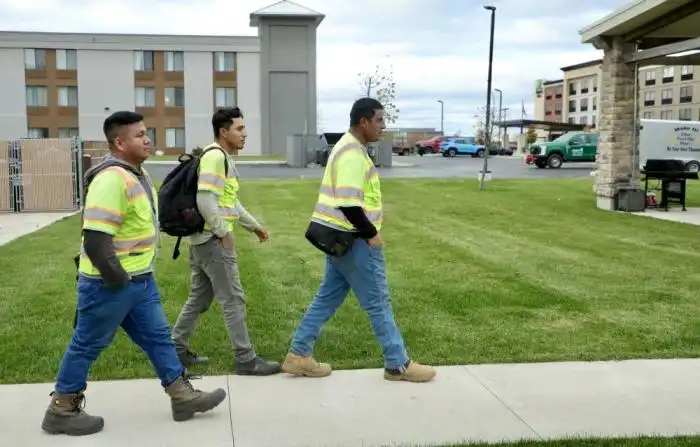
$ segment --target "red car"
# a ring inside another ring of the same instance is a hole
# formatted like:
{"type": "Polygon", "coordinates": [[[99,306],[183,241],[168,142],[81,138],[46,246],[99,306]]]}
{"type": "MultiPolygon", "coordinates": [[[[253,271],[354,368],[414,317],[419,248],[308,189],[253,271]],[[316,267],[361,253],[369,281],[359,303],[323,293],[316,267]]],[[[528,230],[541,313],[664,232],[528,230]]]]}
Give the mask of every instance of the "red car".
{"type": "Polygon", "coordinates": [[[447,137],[441,136],[437,136],[425,140],[417,141],[416,143],[416,147],[425,149],[429,153],[440,153],[440,143],[447,137]]]}

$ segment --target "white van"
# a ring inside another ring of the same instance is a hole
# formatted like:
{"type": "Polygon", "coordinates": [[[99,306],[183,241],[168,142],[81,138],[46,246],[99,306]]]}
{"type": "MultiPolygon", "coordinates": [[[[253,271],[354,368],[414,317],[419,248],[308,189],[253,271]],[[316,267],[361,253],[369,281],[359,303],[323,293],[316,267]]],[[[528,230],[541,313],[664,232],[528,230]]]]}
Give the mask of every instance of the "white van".
{"type": "Polygon", "coordinates": [[[676,159],[685,161],[686,171],[695,172],[700,171],[700,121],[663,120],[655,119],[641,119],[639,135],[639,165],[642,170],[648,159],[676,159]]]}

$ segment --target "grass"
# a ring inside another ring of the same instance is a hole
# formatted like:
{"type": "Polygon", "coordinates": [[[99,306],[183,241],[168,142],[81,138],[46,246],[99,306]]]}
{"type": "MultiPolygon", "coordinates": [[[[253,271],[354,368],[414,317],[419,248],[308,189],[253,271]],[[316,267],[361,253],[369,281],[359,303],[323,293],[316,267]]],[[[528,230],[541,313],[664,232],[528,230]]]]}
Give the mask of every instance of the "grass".
{"type": "MultiPolygon", "coordinates": [[[[490,182],[486,191],[479,193],[474,180],[454,181],[384,180],[383,185],[386,212],[385,235],[389,282],[398,321],[412,356],[422,362],[442,364],[691,357],[700,356],[700,272],[700,241],[698,227],[596,210],[589,179],[575,180],[517,181],[490,182]]],[[[73,217],[0,248],[0,359],[0,375],[3,383],[52,381],[70,334],[75,301],[74,268],[71,258],[79,246],[78,218],[73,217]]],[[[242,202],[267,226],[272,240],[262,245],[251,235],[240,231],[237,240],[242,278],[248,301],[248,323],[254,344],[261,354],[280,359],[287,350],[292,333],[322,278],[323,257],[302,237],[319,187],[316,181],[247,181],[242,188],[242,202]]],[[[325,328],[314,354],[338,368],[382,367],[381,352],[371,333],[369,322],[354,299],[349,299],[325,328]]],[[[173,238],[164,237],[158,264],[158,278],[167,315],[173,323],[188,294],[189,274],[186,249],[178,260],[171,260],[173,238]]],[[[198,370],[205,374],[220,374],[232,371],[233,358],[218,306],[202,315],[191,347],[213,357],[213,363],[198,370]]],[[[114,345],[104,352],[91,370],[91,379],[155,377],[143,355],[120,331],[114,345]]],[[[693,184],[690,192],[695,203],[700,205],[700,190],[693,184]]]]}
{"type": "MultiPolygon", "coordinates": [[[[282,161],[286,161],[286,155],[282,154],[273,154],[269,155],[238,155],[234,157],[236,161],[276,161],[280,162],[282,161]]],[[[149,161],[177,161],[179,155],[152,155],[149,157],[149,161]]]]}
{"type": "Polygon", "coordinates": [[[694,447],[700,445],[700,437],[676,437],[672,438],[652,437],[643,437],[641,438],[593,439],[567,439],[547,441],[522,441],[513,443],[489,444],[467,444],[447,446],[441,447],[661,447],[694,447]]]}

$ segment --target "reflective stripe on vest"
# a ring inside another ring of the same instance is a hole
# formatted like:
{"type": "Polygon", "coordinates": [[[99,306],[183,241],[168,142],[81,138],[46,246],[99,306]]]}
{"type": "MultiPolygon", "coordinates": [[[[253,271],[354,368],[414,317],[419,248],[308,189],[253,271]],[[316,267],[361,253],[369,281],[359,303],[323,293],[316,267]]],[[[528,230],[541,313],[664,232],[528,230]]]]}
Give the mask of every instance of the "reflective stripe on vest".
{"type": "MultiPolygon", "coordinates": [[[[237,207],[237,193],[240,187],[239,182],[239,177],[233,161],[228,155],[225,155],[227,159],[228,169],[225,180],[220,177],[206,173],[199,176],[199,180],[219,188],[225,189],[218,199],[218,207],[219,215],[226,223],[229,231],[233,231],[235,222],[239,219],[240,213],[237,207]]],[[[221,147],[215,143],[204,148],[203,151],[213,147],[221,147]]],[[[205,223],[204,229],[210,231],[211,227],[205,223]]]]}
{"type": "MultiPolygon", "coordinates": [[[[116,255],[125,271],[131,275],[135,275],[152,272],[157,253],[158,230],[156,225],[157,217],[154,210],[158,208],[155,203],[151,203],[150,196],[141,183],[133,174],[122,168],[116,166],[108,168],[103,172],[116,170],[123,177],[126,187],[127,200],[131,207],[125,216],[116,216],[111,212],[97,208],[86,209],[83,214],[87,217],[120,224],[120,228],[113,238],[113,247],[116,255]],[[144,221],[143,215],[148,215],[150,222],[145,223],[141,229],[135,229],[130,223],[134,221],[144,221]]],[[[99,278],[101,274],[92,264],[84,249],[84,245],[81,242],[80,273],[85,276],[99,278]]],[[[151,184],[150,179],[144,171],[149,186],[151,184]]]]}
{"type": "MultiPolygon", "coordinates": [[[[363,146],[354,142],[344,146],[331,156],[327,168],[330,174],[330,185],[322,182],[319,191],[319,199],[314,208],[312,219],[339,229],[346,230],[355,230],[354,226],[350,223],[340,209],[334,205],[338,199],[349,198],[358,199],[365,202],[366,190],[370,181],[378,175],[378,171],[370,159],[367,163],[372,163],[366,175],[364,189],[360,190],[356,188],[348,187],[336,187],[336,168],[338,160],[343,153],[352,150],[361,150],[364,152],[363,146]],[[326,196],[327,200],[321,200],[322,196],[326,196]],[[330,202],[330,204],[322,202],[330,202]]],[[[381,206],[377,209],[369,209],[365,203],[364,209],[367,218],[379,229],[383,220],[383,210],[381,206]]]]}

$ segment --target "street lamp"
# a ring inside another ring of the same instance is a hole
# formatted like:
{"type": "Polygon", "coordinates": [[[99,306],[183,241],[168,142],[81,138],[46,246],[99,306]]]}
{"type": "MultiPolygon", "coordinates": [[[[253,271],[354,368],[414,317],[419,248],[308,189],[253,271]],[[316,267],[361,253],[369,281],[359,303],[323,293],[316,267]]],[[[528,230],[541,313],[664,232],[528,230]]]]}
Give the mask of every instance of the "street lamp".
{"type": "Polygon", "coordinates": [[[441,132],[444,137],[444,101],[442,100],[437,100],[437,102],[441,104],[441,109],[440,128],[441,132]]]}
{"type": "Polygon", "coordinates": [[[495,6],[484,6],[484,9],[491,11],[490,40],[489,53],[488,72],[486,106],[486,119],[485,128],[487,133],[485,141],[486,145],[484,153],[484,158],[480,181],[480,190],[484,190],[484,183],[488,168],[488,163],[489,149],[491,137],[490,132],[491,111],[492,79],[493,51],[494,43],[495,14],[496,8],[495,6]]]}

